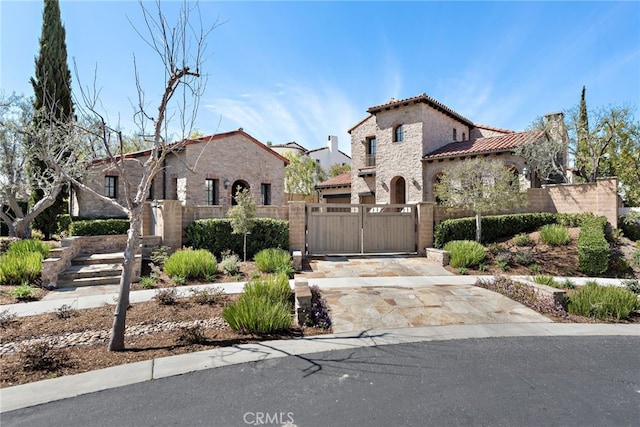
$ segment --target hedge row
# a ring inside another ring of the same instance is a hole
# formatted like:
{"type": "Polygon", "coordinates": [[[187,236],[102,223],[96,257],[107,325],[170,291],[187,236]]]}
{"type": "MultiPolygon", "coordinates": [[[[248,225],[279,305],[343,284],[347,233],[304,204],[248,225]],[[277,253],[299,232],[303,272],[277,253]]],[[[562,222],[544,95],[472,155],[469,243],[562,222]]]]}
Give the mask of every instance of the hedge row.
{"type": "MultiPolygon", "coordinates": [[[[515,235],[522,232],[528,232],[533,231],[544,225],[556,222],[556,215],[551,213],[528,213],[524,214],[485,216],[481,219],[482,228],[482,243],[495,241],[499,238],[515,235]]],[[[451,219],[440,222],[436,227],[434,233],[434,247],[441,248],[450,241],[459,240],[475,240],[476,230],[475,217],[469,218],[451,219]]]]}
{"type": "Polygon", "coordinates": [[[583,223],[579,234],[577,246],[578,246],[578,269],[582,272],[589,275],[598,275],[607,271],[610,254],[610,247],[605,236],[606,217],[595,217],[583,223]]]}
{"type": "Polygon", "coordinates": [[[112,235],[127,234],[129,227],[129,219],[95,219],[89,220],[73,221],[69,226],[69,236],[85,236],[108,235],[112,235]]]}
{"type": "MultiPolygon", "coordinates": [[[[223,251],[229,250],[237,254],[243,254],[243,236],[239,234],[233,234],[230,219],[206,219],[193,221],[187,228],[186,233],[187,244],[196,249],[206,249],[219,257],[223,251]]],[[[280,248],[288,250],[289,246],[289,234],[288,221],[278,220],[267,218],[256,218],[253,230],[247,237],[247,257],[251,258],[261,250],[269,248],[280,248]]]]}

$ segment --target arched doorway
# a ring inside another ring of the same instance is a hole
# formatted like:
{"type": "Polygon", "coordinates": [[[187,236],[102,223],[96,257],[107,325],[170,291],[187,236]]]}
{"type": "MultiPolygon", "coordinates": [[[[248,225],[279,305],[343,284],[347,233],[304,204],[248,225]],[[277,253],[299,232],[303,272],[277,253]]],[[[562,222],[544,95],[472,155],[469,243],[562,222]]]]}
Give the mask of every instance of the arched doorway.
{"type": "Polygon", "coordinates": [[[392,204],[406,204],[406,183],[403,177],[397,176],[399,177],[394,177],[391,181],[390,189],[391,201],[392,204]]]}
{"type": "Polygon", "coordinates": [[[231,188],[232,190],[232,205],[237,205],[236,194],[240,191],[244,190],[245,189],[250,190],[249,184],[245,181],[241,180],[236,180],[233,184],[231,188]]]}

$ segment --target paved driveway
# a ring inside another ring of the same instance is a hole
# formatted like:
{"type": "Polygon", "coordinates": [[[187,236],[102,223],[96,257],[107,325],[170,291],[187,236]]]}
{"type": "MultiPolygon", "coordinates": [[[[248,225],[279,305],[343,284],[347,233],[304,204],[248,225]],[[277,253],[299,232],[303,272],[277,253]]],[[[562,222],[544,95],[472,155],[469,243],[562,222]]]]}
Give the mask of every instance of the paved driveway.
{"type": "Polygon", "coordinates": [[[329,257],[312,259],[309,263],[310,269],[303,274],[311,285],[319,286],[330,308],[334,332],[359,331],[380,328],[395,328],[460,324],[531,323],[543,323],[552,321],[523,305],[501,295],[473,285],[478,278],[474,276],[457,276],[421,257],[383,256],[368,256],[364,257],[329,257]]]}

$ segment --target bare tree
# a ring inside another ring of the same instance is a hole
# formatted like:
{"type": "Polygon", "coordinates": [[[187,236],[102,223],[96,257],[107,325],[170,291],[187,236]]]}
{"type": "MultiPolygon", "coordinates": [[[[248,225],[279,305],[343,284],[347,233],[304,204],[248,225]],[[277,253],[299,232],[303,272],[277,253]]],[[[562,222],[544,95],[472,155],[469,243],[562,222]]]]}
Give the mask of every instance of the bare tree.
{"type": "Polygon", "coordinates": [[[78,160],[73,154],[69,156],[69,147],[78,146],[78,135],[70,124],[56,120],[54,109],[46,105],[40,110],[36,112],[31,101],[14,94],[7,97],[3,95],[0,101],[0,219],[7,224],[10,236],[28,238],[31,234],[30,225],[34,218],[54,203],[64,184],[65,180],[62,173],[52,169],[42,169],[33,168],[29,174],[28,160],[29,156],[46,157],[57,164],[61,170],[65,170],[71,175],[79,176],[78,160]],[[28,206],[29,192],[34,188],[41,190],[43,197],[32,206],[28,206]],[[46,118],[39,127],[34,125],[34,113],[46,118]]]}
{"type": "Polygon", "coordinates": [[[482,215],[507,211],[514,207],[523,206],[527,204],[526,193],[520,191],[518,179],[511,170],[506,167],[502,161],[482,158],[477,158],[458,162],[444,170],[434,189],[434,193],[444,206],[472,210],[476,216],[476,241],[481,242],[482,233],[481,220],[482,215]]]}
{"type": "Polygon", "coordinates": [[[197,3],[183,1],[176,23],[170,24],[157,1],[153,13],[140,2],[145,28],[136,30],[150,48],[156,53],[165,72],[165,84],[155,110],[149,109],[140,75],[134,59],[135,75],[138,97],[134,118],[143,135],[149,135],[150,147],[145,156],[134,159],[123,157],[124,140],[121,132],[115,127],[110,125],[104,115],[98,111],[98,98],[96,89],[85,88],[81,91],[83,100],[81,108],[85,114],[94,118],[96,125],[80,129],[101,141],[107,155],[106,162],[117,171],[123,183],[123,203],[98,193],[85,183],[53,164],[76,188],[90,193],[95,197],[112,205],[128,216],[130,223],[117,304],[114,313],[114,319],[109,346],[109,351],[119,351],[125,349],[124,336],[131,281],[136,251],[139,245],[144,204],[153,179],[163,166],[163,161],[168,154],[181,149],[191,133],[205,83],[201,68],[203,64],[207,37],[216,26],[217,22],[207,29],[203,27],[197,3]],[[170,143],[169,131],[170,123],[180,128],[182,135],[175,143],[170,143]],[[125,164],[131,161],[138,163],[142,174],[134,178],[125,164]]]}

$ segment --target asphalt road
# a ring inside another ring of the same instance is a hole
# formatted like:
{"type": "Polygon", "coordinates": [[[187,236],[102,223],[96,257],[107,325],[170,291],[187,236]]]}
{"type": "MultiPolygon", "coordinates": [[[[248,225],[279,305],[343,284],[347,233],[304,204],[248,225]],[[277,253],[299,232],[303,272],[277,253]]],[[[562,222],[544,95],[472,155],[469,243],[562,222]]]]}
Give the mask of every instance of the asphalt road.
{"type": "Polygon", "coordinates": [[[591,337],[550,337],[490,338],[391,345],[288,357],[225,367],[123,387],[2,414],[0,421],[2,427],[15,426],[231,426],[292,424],[299,426],[421,426],[479,425],[500,426],[640,426],[640,339],[636,337],[591,337]]]}

